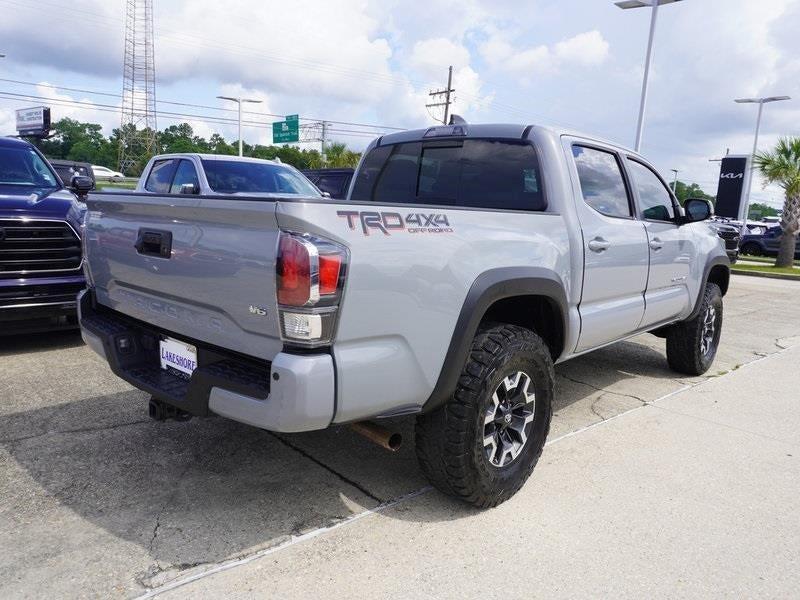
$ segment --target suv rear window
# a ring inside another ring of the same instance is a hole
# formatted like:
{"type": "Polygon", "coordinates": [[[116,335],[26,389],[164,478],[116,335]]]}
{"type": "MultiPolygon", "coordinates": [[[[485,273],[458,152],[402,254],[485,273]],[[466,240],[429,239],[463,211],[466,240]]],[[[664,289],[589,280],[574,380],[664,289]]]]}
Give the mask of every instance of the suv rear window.
{"type": "Polygon", "coordinates": [[[351,200],[391,203],[413,203],[500,209],[543,211],[547,207],[543,193],[539,166],[535,150],[529,143],[493,140],[438,140],[431,142],[416,142],[376,147],[365,157],[353,188],[351,200]]]}

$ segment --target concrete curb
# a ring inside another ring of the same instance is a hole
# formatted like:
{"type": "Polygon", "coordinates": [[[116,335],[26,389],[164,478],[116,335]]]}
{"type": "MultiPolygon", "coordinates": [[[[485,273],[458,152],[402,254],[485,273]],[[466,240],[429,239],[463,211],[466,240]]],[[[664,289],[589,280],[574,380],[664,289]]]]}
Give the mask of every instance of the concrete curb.
{"type": "Polygon", "coordinates": [[[741,275],[765,278],[779,279],[800,282],[800,275],[796,276],[777,273],[771,273],[759,271],[750,271],[738,270],[734,267],[731,268],[731,273],[737,275],[741,275]]]}

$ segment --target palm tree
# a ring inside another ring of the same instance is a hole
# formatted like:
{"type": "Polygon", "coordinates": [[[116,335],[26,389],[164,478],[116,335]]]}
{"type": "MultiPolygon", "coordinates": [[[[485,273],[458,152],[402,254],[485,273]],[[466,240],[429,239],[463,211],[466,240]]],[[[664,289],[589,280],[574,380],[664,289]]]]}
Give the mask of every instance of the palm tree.
{"type": "Polygon", "coordinates": [[[776,261],[776,267],[792,267],[798,231],[800,230],[800,137],[786,137],[780,139],[773,151],[758,153],[755,158],[755,163],[768,183],[776,183],[782,187],[785,193],[785,198],[781,221],[782,235],[778,257],[776,261]]]}
{"type": "Polygon", "coordinates": [[[326,148],[326,166],[330,168],[343,167],[355,167],[360,157],[360,153],[354,152],[348,149],[345,143],[331,143],[326,148]]]}

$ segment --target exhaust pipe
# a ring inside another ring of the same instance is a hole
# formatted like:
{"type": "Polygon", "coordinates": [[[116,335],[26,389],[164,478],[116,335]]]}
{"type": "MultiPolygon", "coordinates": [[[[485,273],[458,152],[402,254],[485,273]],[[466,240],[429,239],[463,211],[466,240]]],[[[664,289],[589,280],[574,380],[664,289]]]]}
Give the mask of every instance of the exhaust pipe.
{"type": "Polygon", "coordinates": [[[390,451],[395,452],[402,446],[402,435],[398,432],[392,432],[382,426],[372,422],[364,421],[350,424],[351,429],[374,443],[390,451]]]}

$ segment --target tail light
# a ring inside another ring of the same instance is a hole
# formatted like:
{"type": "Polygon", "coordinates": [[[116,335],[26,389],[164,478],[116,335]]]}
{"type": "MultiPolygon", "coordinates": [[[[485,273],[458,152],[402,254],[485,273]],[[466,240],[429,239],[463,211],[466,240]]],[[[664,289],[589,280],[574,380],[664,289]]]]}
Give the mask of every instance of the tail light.
{"type": "Polygon", "coordinates": [[[277,295],[281,327],[283,339],[294,344],[312,347],[328,345],[332,340],[348,262],[348,252],[346,247],[326,239],[281,231],[276,265],[277,275],[277,295]]]}

